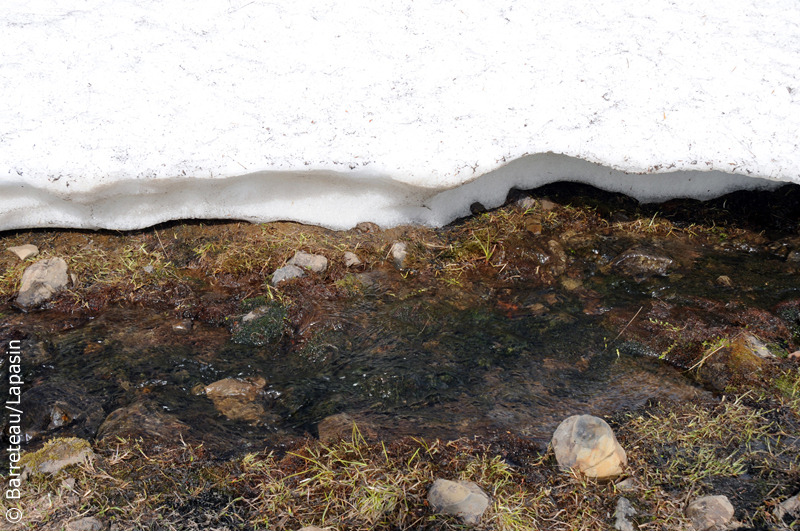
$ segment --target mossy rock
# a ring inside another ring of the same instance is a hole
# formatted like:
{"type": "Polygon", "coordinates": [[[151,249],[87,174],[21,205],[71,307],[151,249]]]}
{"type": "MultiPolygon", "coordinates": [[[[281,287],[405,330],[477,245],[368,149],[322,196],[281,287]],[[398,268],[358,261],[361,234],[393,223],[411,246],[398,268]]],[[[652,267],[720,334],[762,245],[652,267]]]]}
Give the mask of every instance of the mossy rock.
{"type": "Polygon", "coordinates": [[[95,456],[89,443],[83,439],[72,437],[68,438],[58,438],[50,440],[38,451],[24,454],[20,460],[20,465],[26,473],[44,473],[55,474],[63,468],[67,466],[92,460],[95,456]]]}
{"type": "Polygon", "coordinates": [[[242,300],[241,307],[244,311],[251,310],[245,315],[229,319],[232,339],[235,343],[252,346],[262,346],[278,340],[282,335],[284,323],[288,314],[285,308],[275,301],[266,301],[264,297],[242,300]]]}

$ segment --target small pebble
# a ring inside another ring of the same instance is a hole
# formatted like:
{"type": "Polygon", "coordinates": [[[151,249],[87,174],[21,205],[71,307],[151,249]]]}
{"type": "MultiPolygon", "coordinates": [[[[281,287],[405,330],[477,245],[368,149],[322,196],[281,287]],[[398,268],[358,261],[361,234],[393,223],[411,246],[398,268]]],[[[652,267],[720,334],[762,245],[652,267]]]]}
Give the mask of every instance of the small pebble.
{"type": "Polygon", "coordinates": [[[184,319],[174,322],[172,325],[172,329],[177,332],[187,333],[193,329],[193,323],[191,319],[184,319]]]}
{"type": "Polygon", "coordinates": [[[716,280],[716,284],[726,287],[733,287],[733,283],[729,276],[724,275],[720,275],[716,280]]]}
{"type": "Polygon", "coordinates": [[[37,256],[39,254],[39,250],[36,246],[29,244],[25,244],[25,245],[9,247],[7,250],[17,255],[20,260],[25,260],[28,258],[37,256]]]}
{"type": "Polygon", "coordinates": [[[558,205],[546,199],[545,199],[541,201],[541,206],[542,210],[546,212],[554,210],[558,205]]]}
{"type": "Polygon", "coordinates": [[[355,253],[349,252],[344,252],[345,267],[354,267],[360,265],[362,263],[355,253]]]}
{"type": "Polygon", "coordinates": [[[408,255],[407,250],[407,244],[403,242],[395,242],[392,246],[390,250],[390,254],[392,258],[397,269],[403,269],[404,263],[408,255]]]}

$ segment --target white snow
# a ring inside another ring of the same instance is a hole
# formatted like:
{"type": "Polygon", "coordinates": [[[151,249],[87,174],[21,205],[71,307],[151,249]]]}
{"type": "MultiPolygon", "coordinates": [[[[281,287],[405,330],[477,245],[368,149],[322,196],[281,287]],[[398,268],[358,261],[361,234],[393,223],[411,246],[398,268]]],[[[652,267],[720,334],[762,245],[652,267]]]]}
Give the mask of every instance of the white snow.
{"type": "Polygon", "coordinates": [[[710,197],[733,189],[769,187],[781,182],[800,182],[800,11],[795,0],[697,0],[690,2],[611,0],[400,1],[294,2],[283,0],[3,0],[0,19],[0,229],[45,226],[130,229],[178,218],[290,219],[344,229],[366,219],[386,226],[409,222],[441,225],[466,212],[473,199],[490,206],[501,203],[510,185],[530,187],[560,179],[579,180],[648,200],[685,196],[710,197]]]}

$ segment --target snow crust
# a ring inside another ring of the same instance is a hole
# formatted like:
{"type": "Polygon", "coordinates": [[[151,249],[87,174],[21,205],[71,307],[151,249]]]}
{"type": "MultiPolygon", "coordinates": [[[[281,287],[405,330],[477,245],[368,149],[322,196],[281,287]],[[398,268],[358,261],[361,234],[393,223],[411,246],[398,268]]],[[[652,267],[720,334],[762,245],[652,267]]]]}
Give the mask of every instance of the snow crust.
{"type": "Polygon", "coordinates": [[[440,225],[466,213],[472,200],[490,207],[502,202],[510,186],[531,187],[557,180],[576,180],[650,201],[676,197],[708,198],[735,189],[772,187],[783,182],[800,182],[800,13],[795,0],[697,0],[693,2],[602,0],[528,1],[399,1],[383,0],[311,3],[276,0],[4,0],[0,16],[0,230],[43,226],[130,229],[179,218],[289,219],[344,229],[366,220],[389,226],[408,222],[440,225]]]}

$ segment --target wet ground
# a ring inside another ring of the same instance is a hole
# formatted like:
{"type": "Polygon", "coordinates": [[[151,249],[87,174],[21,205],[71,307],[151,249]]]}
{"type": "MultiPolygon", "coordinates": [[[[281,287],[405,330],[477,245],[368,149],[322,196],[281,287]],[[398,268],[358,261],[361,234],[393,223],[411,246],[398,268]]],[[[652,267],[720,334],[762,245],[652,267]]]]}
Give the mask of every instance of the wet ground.
{"type": "MultiPolygon", "coordinates": [[[[781,189],[773,199],[731,197],[708,203],[678,202],[644,207],[621,196],[561,185],[512,197],[509,206],[436,230],[411,228],[382,231],[371,226],[343,234],[295,225],[175,224],[133,234],[145,254],[131,248],[117,278],[101,267],[100,254],[110,262],[115,246],[113,235],[72,231],[7,234],[4,247],[23,241],[95,260],[69,263],[80,281],[45,308],[22,312],[7,294],[0,315],[0,345],[4,351],[12,338],[23,342],[25,428],[32,447],[53,436],[73,434],[88,438],[133,434],[201,441],[230,452],[281,445],[304,434],[319,435],[321,421],[346,412],[373,437],[389,440],[408,435],[447,439],[508,432],[545,445],[560,420],[577,412],[607,416],[639,408],[650,401],[711,400],[731,387],[749,385],[796,362],[785,358],[800,346],[800,238],[796,188],[781,189]],[[774,358],[742,374],[733,357],[725,367],[704,366],[689,372],[715,340],[742,337],[755,337],[774,358]],[[268,275],[298,248],[326,254],[333,265],[328,272],[268,288],[268,275]],[[256,342],[241,334],[242,318],[255,308],[284,308],[277,338],[256,342]],[[211,399],[205,387],[228,377],[251,384],[252,392],[223,406],[211,399]],[[388,258],[387,247],[395,240],[409,242],[410,256],[400,268],[388,258]],[[258,237],[266,238],[258,248],[230,251],[224,242],[258,237]],[[348,269],[340,264],[343,249],[359,252],[364,264],[348,269]],[[534,200],[520,207],[516,200],[530,194],[534,200]]],[[[21,268],[5,256],[6,277],[21,268]]],[[[2,378],[0,393],[7,394],[7,378],[2,378]]]]}

